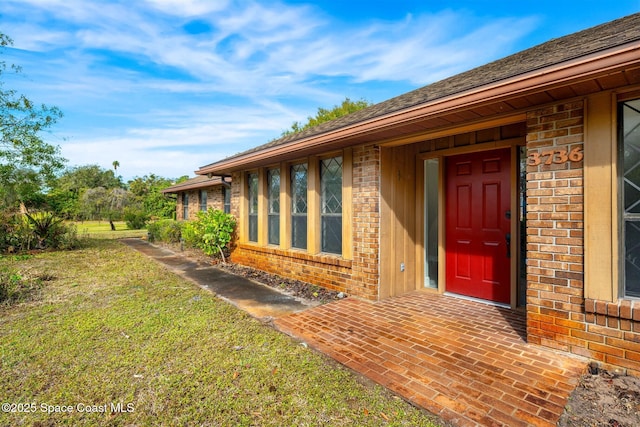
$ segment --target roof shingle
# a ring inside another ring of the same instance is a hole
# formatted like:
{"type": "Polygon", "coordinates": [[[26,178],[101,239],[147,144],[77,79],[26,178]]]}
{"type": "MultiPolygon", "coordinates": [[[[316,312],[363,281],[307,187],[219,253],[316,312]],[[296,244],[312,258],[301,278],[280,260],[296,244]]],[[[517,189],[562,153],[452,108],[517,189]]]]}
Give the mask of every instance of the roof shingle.
{"type": "MultiPolygon", "coordinates": [[[[425,103],[460,93],[541,69],[632,42],[640,40],[640,13],[638,13],[593,27],[570,35],[555,39],[476,68],[417,89],[350,114],[291,135],[286,136],[226,158],[225,161],[251,153],[282,145],[329,132],[397,112],[425,103]]],[[[201,168],[206,168],[219,162],[214,162],[201,168]]]]}

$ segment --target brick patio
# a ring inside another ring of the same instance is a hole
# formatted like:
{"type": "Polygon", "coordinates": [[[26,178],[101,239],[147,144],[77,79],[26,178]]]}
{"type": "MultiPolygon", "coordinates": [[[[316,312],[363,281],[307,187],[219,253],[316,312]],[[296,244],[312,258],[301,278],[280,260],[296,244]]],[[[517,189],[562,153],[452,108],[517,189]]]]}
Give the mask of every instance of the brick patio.
{"type": "Polygon", "coordinates": [[[525,314],[477,302],[425,292],[415,292],[380,302],[370,302],[354,298],[349,298],[277,319],[274,324],[282,331],[305,342],[350,368],[386,387],[411,402],[458,426],[489,425],[528,426],[551,426],[556,424],[571,393],[587,365],[588,360],[525,343],[525,314]]]}

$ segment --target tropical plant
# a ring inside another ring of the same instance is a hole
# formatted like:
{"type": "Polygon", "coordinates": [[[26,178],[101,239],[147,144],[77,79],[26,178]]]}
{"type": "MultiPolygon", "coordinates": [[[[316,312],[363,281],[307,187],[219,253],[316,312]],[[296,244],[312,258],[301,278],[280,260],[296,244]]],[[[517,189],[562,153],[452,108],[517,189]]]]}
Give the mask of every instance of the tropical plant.
{"type": "Polygon", "coordinates": [[[78,247],[80,243],[75,225],[67,225],[62,222],[62,218],[58,217],[53,212],[43,212],[21,213],[4,211],[0,216],[0,252],[20,252],[35,249],[70,249],[78,247]]]}

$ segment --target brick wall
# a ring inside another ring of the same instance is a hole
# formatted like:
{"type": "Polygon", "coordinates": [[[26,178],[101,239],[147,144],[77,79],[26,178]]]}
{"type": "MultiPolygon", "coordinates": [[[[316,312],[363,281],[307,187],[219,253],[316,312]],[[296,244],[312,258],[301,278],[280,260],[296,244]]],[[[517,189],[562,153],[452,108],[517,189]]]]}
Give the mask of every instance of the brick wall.
{"type": "Polygon", "coordinates": [[[208,188],[207,201],[208,208],[219,210],[224,210],[224,193],[222,184],[211,188],[208,188]]]}
{"type": "Polygon", "coordinates": [[[527,118],[527,150],[529,162],[527,173],[527,334],[529,342],[581,355],[602,363],[606,368],[627,370],[632,373],[640,374],[640,303],[637,310],[628,302],[610,304],[588,300],[585,306],[583,263],[584,232],[583,161],[564,161],[561,149],[569,153],[573,149],[584,145],[584,111],[582,102],[569,102],[529,112],[527,118]],[[554,149],[550,165],[548,156],[541,155],[554,149]],[[541,161],[539,165],[531,165],[537,158],[541,161]]]}
{"type": "MultiPolygon", "coordinates": [[[[378,148],[370,146],[353,148],[353,219],[353,260],[346,260],[335,256],[318,254],[314,255],[298,250],[284,250],[273,247],[260,247],[253,244],[237,244],[232,253],[232,261],[244,265],[345,293],[349,295],[375,300],[378,296],[379,224],[379,173],[380,157],[378,148]]],[[[240,174],[234,174],[232,188],[232,213],[237,216],[239,212],[240,193],[237,185],[240,181],[240,174]]]]}
{"type": "MultiPolygon", "coordinates": [[[[207,192],[207,204],[208,208],[223,210],[224,206],[224,199],[222,185],[215,186],[206,188],[207,192]]],[[[200,190],[191,190],[187,191],[188,197],[188,219],[192,220],[196,218],[196,214],[200,209],[200,202],[199,198],[200,190]]],[[[179,220],[183,220],[183,206],[182,199],[184,192],[177,192],[176,219],[179,220]]]]}

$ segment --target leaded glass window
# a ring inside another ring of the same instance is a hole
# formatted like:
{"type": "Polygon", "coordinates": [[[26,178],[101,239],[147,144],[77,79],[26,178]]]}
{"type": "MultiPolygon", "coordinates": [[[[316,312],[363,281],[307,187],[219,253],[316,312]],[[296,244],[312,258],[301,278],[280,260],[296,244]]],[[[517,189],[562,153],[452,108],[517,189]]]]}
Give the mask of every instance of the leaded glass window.
{"type": "Polygon", "coordinates": [[[271,169],[267,171],[268,189],[268,244],[279,245],[280,241],[280,169],[271,169]]]}
{"type": "Polygon", "coordinates": [[[228,214],[230,213],[231,203],[231,191],[230,187],[224,186],[223,185],[222,192],[223,190],[224,206],[224,212],[228,214]]]}
{"type": "Polygon", "coordinates": [[[249,220],[249,230],[248,237],[249,241],[256,242],[258,241],[258,177],[257,173],[250,173],[247,180],[248,184],[249,220]]]}
{"type": "Polygon", "coordinates": [[[200,190],[199,196],[200,208],[201,211],[206,211],[207,209],[207,199],[208,195],[207,194],[207,190],[200,190]]]}
{"type": "Polygon", "coordinates": [[[320,173],[321,181],[321,247],[323,252],[342,254],[342,156],[322,160],[320,173]]]}
{"type": "Polygon", "coordinates": [[[622,214],[623,236],[622,240],[624,257],[624,290],[625,296],[640,297],[640,99],[624,102],[621,105],[621,132],[622,181],[622,204],[623,210],[622,214]]]}
{"type": "Polygon", "coordinates": [[[182,195],[183,215],[183,220],[188,220],[189,214],[189,197],[187,192],[183,192],[182,195]]]}
{"type": "Polygon", "coordinates": [[[307,192],[308,171],[307,164],[298,164],[291,167],[291,221],[292,225],[291,232],[291,247],[302,249],[307,249],[307,211],[308,207],[307,192]]]}

